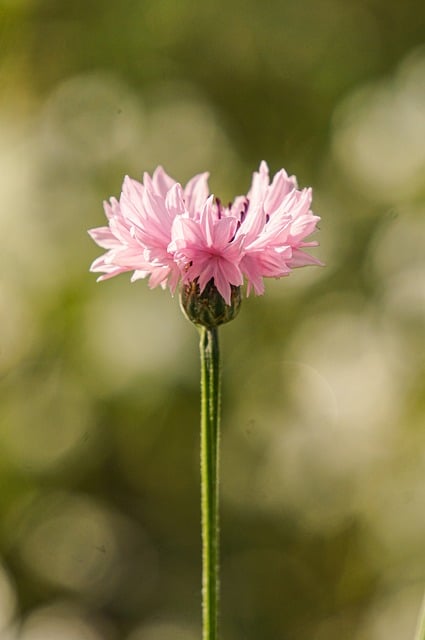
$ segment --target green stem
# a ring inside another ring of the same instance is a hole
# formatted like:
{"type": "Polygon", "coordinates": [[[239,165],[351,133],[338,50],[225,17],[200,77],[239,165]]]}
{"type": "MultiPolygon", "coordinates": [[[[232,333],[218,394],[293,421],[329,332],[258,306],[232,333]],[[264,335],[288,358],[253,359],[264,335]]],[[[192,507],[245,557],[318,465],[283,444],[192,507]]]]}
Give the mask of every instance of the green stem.
{"type": "Polygon", "coordinates": [[[217,328],[210,328],[200,327],[201,379],[201,503],[202,525],[202,584],[203,640],[217,640],[219,582],[218,578],[219,546],[218,480],[220,388],[219,349],[217,328]]]}
{"type": "Polygon", "coordinates": [[[417,624],[417,627],[414,640],[425,640],[425,596],[422,603],[422,605],[421,610],[417,624]]]}

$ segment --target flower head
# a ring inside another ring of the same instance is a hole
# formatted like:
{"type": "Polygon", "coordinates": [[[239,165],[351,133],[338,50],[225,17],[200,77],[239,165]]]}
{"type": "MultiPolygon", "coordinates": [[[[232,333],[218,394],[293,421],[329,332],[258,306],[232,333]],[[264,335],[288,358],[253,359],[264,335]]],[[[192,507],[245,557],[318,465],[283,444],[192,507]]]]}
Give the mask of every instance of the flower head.
{"type": "Polygon", "coordinates": [[[103,204],[109,225],[88,231],[96,243],[108,251],[94,261],[90,270],[102,273],[98,280],[103,280],[127,271],[133,271],[132,281],[149,276],[149,287],[168,287],[173,294],[180,282],[185,286],[194,282],[201,295],[209,282],[213,284],[226,303],[230,305],[234,289],[247,281],[247,295],[252,289],[257,295],[264,292],[263,278],[288,276],[293,268],[311,264],[321,265],[320,261],[304,251],[306,247],[316,246],[317,242],[304,240],[315,231],[319,219],[310,209],[312,196],[311,189],[299,190],[295,179],[281,169],[270,182],[268,166],[262,161],[258,172],[254,173],[250,190],[246,196],[239,196],[226,208],[209,192],[206,172],[191,179],[184,188],[167,174],[161,166],[151,175],[144,173],[143,184],[126,176],[119,201],[114,198],[103,204]]]}

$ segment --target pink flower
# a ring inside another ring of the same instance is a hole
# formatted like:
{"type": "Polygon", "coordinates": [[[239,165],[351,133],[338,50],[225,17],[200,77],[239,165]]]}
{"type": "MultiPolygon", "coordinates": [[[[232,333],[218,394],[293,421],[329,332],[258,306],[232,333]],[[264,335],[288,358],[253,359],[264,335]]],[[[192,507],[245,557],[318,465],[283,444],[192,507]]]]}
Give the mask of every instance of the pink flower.
{"type": "Polygon", "coordinates": [[[99,280],[106,279],[126,271],[133,271],[132,281],[149,276],[149,287],[168,286],[173,294],[179,283],[197,282],[201,293],[211,279],[227,304],[230,304],[232,286],[238,287],[247,281],[247,295],[253,288],[256,295],[264,292],[263,277],[280,277],[288,275],[294,267],[321,263],[303,250],[318,243],[304,240],[315,231],[318,219],[311,211],[311,189],[298,190],[295,177],[289,177],[282,168],[270,183],[268,166],[262,161],[259,171],[254,174],[248,196],[240,196],[226,208],[208,192],[207,173],[200,174],[191,179],[184,189],[159,166],[151,177],[145,172],[143,184],[126,176],[119,202],[113,197],[109,203],[103,203],[109,226],[93,229],[89,232],[94,241],[108,251],[92,263],[91,270],[102,273],[99,280]]]}

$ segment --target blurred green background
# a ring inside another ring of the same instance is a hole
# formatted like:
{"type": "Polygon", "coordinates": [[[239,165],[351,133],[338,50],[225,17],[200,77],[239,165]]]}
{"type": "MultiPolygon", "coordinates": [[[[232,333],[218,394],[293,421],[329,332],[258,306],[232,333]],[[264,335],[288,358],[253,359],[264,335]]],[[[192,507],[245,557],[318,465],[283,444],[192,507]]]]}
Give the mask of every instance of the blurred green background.
{"type": "Polygon", "coordinates": [[[314,211],[323,217],[316,253],[328,266],[297,271],[288,279],[268,282],[265,297],[245,299],[239,318],[222,330],[223,372],[222,469],[222,591],[221,636],[223,640],[411,640],[425,583],[425,369],[424,346],[425,292],[425,16],[422,1],[378,0],[219,0],[210,3],[191,0],[0,0],[0,264],[0,640],[200,640],[199,426],[198,336],[166,291],[150,291],[143,280],[131,285],[127,275],[97,285],[87,268],[102,251],[90,241],[85,229],[105,224],[101,200],[119,194],[124,173],[137,178],[160,163],[180,182],[209,169],[211,190],[226,200],[246,191],[261,159],[298,176],[300,186],[314,187],[314,211]]]}

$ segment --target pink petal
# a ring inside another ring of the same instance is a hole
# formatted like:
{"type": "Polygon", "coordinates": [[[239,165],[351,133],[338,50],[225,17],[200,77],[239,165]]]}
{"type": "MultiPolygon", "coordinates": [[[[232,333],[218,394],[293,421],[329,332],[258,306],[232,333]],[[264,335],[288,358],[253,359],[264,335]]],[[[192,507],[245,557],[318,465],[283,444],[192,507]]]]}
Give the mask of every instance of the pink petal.
{"type": "Polygon", "coordinates": [[[110,219],[114,216],[119,215],[120,211],[120,207],[118,201],[114,198],[110,198],[110,203],[106,201],[103,202],[104,211],[107,218],[110,219]]]}
{"type": "Polygon", "coordinates": [[[232,217],[228,217],[217,221],[213,227],[211,231],[212,239],[211,245],[216,249],[224,249],[231,240],[234,235],[236,228],[237,224],[237,220],[232,217]]]}
{"type": "Polygon", "coordinates": [[[320,266],[324,266],[324,263],[309,254],[305,253],[302,250],[294,249],[292,258],[289,264],[291,268],[294,268],[311,265],[320,266]]]}
{"type": "Polygon", "coordinates": [[[251,206],[255,209],[259,207],[264,201],[265,196],[269,185],[269,172],[268,167],[265,161],[262,161],[260,165],[259,171],[254,173],[252,181],[251,188],[248,194],[248,198],[251,206]]]}
{"type": "Polygon", "coordinates": [[[173,222],[171,234],[172,240],[169,246],[169,250],[172,252],[184,246],[188,246],[192,245],[196,246],[205,246],[205,242],[200,225],[191,219],[177,216],[173,222]]]}
{"type": "Polygon", "coordinates": [[[285,170],[281,169],[274,177],[272,183],[267,192],[264,202],[264,208],[267,214],[273,213],[280,205],[284,199],[295,187],[294,183],[288,176],[285,170]]]}
{"type": "Polygon", "coordinates": [[[220,273],[219,273],[214,276],[214,284],[218,291],[225,301],[227,305],[231,306],[231,287],[228,280],[220,273]]]}
{"type": "Polygon", "coordinates": [[[214,221],[214,197],[212,194],[206,201],[202,210],[199,223],[201,230],[205,237],[207,246],[210,247],[213,245],[214,221]]]}
{"type": "Polygon", "coordinates": [[[205,172],[206,173],[199,174],[193,177],[187,184],[184,190],[185,205],[193,217],[195,217],[200,214],[203,206],[209,195],[208,181],[209,173],[205,172]]]}
{"type": "Polygon", "coordinates": [[[109,227],[98,227],[87,231],[90,236],[100,247],[108,249],[115,248],[120,245],[120,243],[111,231],[109,227]]]}
{"type": "Polygon", "coordinates": [[[170,272],[170,268],[166,266],[161,266],[152,269],[151,274],[149,281],[149,288],[154,288],[159,285],[165,282],[170,272]]]}
{"type": "Polygon", "coordinates": [[[148,274],[149,276],[149,271],[135,270],[131,278],[131,282],[134,282],[140,279],[144,279],[148,274]]]}
{"type": "Polygon", "coordinates": [[[155,170],[152,177],[152,182],[154,189],[156,193],[165,197],[167,193],[172,187],[176,181],[169,176],[165,171],[162,166],[158,166],[155,170]]]}
{"type": "Polygon", "coordinates": [[[175,183],[168,192],[166,196],[165,203],[171,218],[173,218],[178,215],[185,213],[186,209],[184,199],[184,194],[181,186],[179,183],[175,183]]]}

